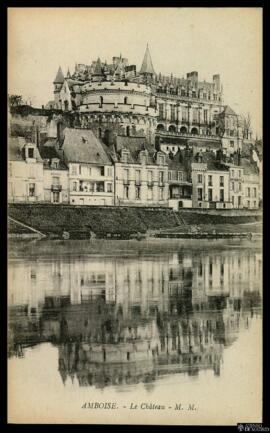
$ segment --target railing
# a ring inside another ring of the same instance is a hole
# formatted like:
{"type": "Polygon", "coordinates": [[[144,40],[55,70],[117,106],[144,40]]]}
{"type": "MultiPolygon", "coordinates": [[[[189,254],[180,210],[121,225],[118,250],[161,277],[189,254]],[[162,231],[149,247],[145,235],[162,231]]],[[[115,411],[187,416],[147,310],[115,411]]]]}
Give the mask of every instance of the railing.
{"type": "Polygon", "coordinates": [[[62,185],[51,185],[51,191],[55,192],[59,192],[62,191],[62,185]]]}
{"type": "Polygon", "coordinates": [[[188,132],[184,133],[179,132],[175,132],[160,130],[156,130],[155,133],[157,135],[169,136],[173,136],[177,137],[177,136],[181,137],[185,137],[190,138],[190,137],[199,138],[197,137],[201,138],[215,140],[219,141],[220,139],[220,137],[216,135],[212,135],[202,134],[201,133],[197,134],[193,134],[188,132]]]}

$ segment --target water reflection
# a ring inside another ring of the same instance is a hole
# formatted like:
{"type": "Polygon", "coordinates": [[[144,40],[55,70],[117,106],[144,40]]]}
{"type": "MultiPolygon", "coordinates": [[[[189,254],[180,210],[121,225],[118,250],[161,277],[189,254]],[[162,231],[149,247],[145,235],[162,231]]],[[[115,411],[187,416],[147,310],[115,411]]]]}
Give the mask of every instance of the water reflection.
{"type": "Polygon", "coordinates": [[[235,341],[242,329],[248,328],[254,315],[260,314],[262,260],[261,253],[250,250],[236,250],[208,251],[199,249],[195,251],[182,250],[175,253],[134,257],[113,257],[99,256],[62,258],[58,256],[48,258],[11,260],[9,272],[9,355],[23,357],[25,348],[45,342],[51,342],[58,350],[58,369],[64,384],[69,376],[72,381],[76,380],[80,386],[94,386],[100,388],[113,385],[145,383],[149,387],[159,378],[181,372],[193,377],[198,375],[200,370],[211,369],[216,376],[220,376],[224,349],[235,341]]]}

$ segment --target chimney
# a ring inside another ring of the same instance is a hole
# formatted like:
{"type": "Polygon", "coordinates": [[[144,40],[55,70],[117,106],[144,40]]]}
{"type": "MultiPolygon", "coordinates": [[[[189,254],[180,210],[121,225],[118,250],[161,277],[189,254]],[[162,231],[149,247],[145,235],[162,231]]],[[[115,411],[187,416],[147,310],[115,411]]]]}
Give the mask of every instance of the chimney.
{"type": "Polygon", "coordinates": [[[215,91],[220,92],[221,87],[220,84],[220,75],[218,74],[214,75],[213,74],[213,79],[214,87],[215,91]]]}
{"type": "Polygon", "coordinates": [[[63,144],[64,140],[64,131],[65,127],[63,123],[62,122],[58,122],[60,123],[57,123],[57,137],[59,145],[59,148],[61,148],[63,144]]]}

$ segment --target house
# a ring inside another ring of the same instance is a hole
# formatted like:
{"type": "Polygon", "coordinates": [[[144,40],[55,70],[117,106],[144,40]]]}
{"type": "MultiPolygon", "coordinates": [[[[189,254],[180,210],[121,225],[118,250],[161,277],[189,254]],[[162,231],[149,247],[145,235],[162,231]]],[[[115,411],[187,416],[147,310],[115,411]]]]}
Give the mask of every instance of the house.
{"type": "Polygon", "coordinates": [[[8,198],[9,202],[20,202],[35,203],[44,201],[43,178],[43,162],[36,144],[26,140],[24,137],[9,137],[8,142],[8,198]]]}
{"type": "Polygon", "coordinates": [[[53,203],[57,204],[62,203],[69,203],[69,189],[68,168],[66,164],[60,158],[56,150],[56,139],[49,139],[40,149],[40,154],[43,160],[44,189],[44,201],[49,203],[53,203]]]}
{"type": "Polygon", "coordinates": [[[198,152],[195,156],[191,165],[191,176],[193,188],[192,203],[192,207],[211,208],[221,209],[226,208],[231,208],[232,204],[230,203],[229,188],[229,170],[227,166],[219,161],[217,156],[212,152],[198,152]]]}
{"type": "Polygon", "coordinates": [[[177,153],[174,155],[171,151],[167,160],[168,162],[168,172],[169,194],[169,207],[172,207],[176,212],[180,208],[192,208],[192,186],[190,173],[189,166],[189,159],[187,158],[186,151],[182,151],[179,146],[177,153]]]}
{"type": "Polygon", "coordinates": [[[163,152],[155,150],[152,146],[148,146],[143,142],[141,138],[135,137],[124,137],[124,143],[122,137],[117,137],[118,140],[114,154],[115,176],[115,204],[127,206],[129,205],[136,206],[168,206],[168,165],[166,160],[166,156],[163,152]]]}
{"type": "Polygon", "coordinates": [[[60,142],[58,141],[57,149],[59,157],[68,166],[69,186],[69,200],[70,204],[81,205],[114,205],[114,169],[111,158],[107,152],[105,145],[101,141],[95,137],[94,133],[90,130],[76,129],[66,128],[63,133],[63,140],[60,142]]]}

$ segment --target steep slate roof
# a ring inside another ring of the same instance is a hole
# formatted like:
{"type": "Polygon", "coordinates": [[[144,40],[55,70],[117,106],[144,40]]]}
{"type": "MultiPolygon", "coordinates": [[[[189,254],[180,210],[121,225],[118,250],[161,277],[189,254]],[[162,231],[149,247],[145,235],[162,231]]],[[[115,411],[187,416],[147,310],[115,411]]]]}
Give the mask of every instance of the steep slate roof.
{"type": "Polygon", "coordinates": [[[147,45],[144,57],[141,68],[140,73],[141,74],[147,73],[150,74],[155,74],[155,72],[153,66],[149,49],[148,44],[147,45]]]}
{"type": "Polygon", "coordinates": [[[68,162],[87,163],[106,165],[111,165],[112,163],[105,146],[94,134],[91,130],[81,129],[76,129],[66,128],[64,131],[64,138],[63,149],[66,161],[68,162]]]}
{"type": "MultiPolygon", "coordinates": [[[[23,152],[24,147],[27,143],[24,137],[9,137],[8,140],[8,159],[11,161],[25,161],[24,155],[23,152]]],[[[35,150],[35,157],[37,161],[38,162],[42,162],[42,161],[38,148],[34,144],[35,150]]]]}
{"type": "Polygon", "coordinates": [[[224,108],[224,109],[223,113],[227,115],[232,115],[237,116],[237,114],[232,110],[230,106],[226,105],[224,108]]]}
{"type": "MultiPolygon", "coordinates": [[[[128,149],[129,153],[128,163],[139,163],[139,156],[141,151],[146,150],[148,153],[148,164],[156,164],[156,159],[155,159],[157,151],[155,150],[154,146],[150,146],[145,143],[145,137],[134,137],[118,136],[117,138],[116,153],[119,161],[121,157],[121,149],[128,149]]],[[[163,151],[159,151],[165,155],[166,155],[163,151]]]]}
{"type": "Polygon", "coordinates": [[[57,73],[57,74],[53,83],[56,84],[61,84],[63,83],[65,78],[64,79],[64,75],[62,71],[61,67],[60,65],[57,73]]]}
{"type": "MultiPolygon", "coordinates": [[[[50,142],[48,146],[47,143],[47,141],[44,146],[40,149],[40,154],[42,159],[45,160],[49,160],[49,164],[50,164],[52,159],[56,158],[60,161],[59,164],[59,169],[67,169],[67,168],[66,164],[62,161],[57,152],[54,146],[50,145],[52,144],[50,142]]],[[[44,164],[45,168],[50,168],[50,167],[47,163],[44,164]]]]}
{"type": "Polygon", "coordinates": [[[241,168],[243,168],[244,174],[245,175],[258,175],[259,173],[258,167],[257,167],[256,163],[252,162],[247,158],[241,158],[241,168]]]}

